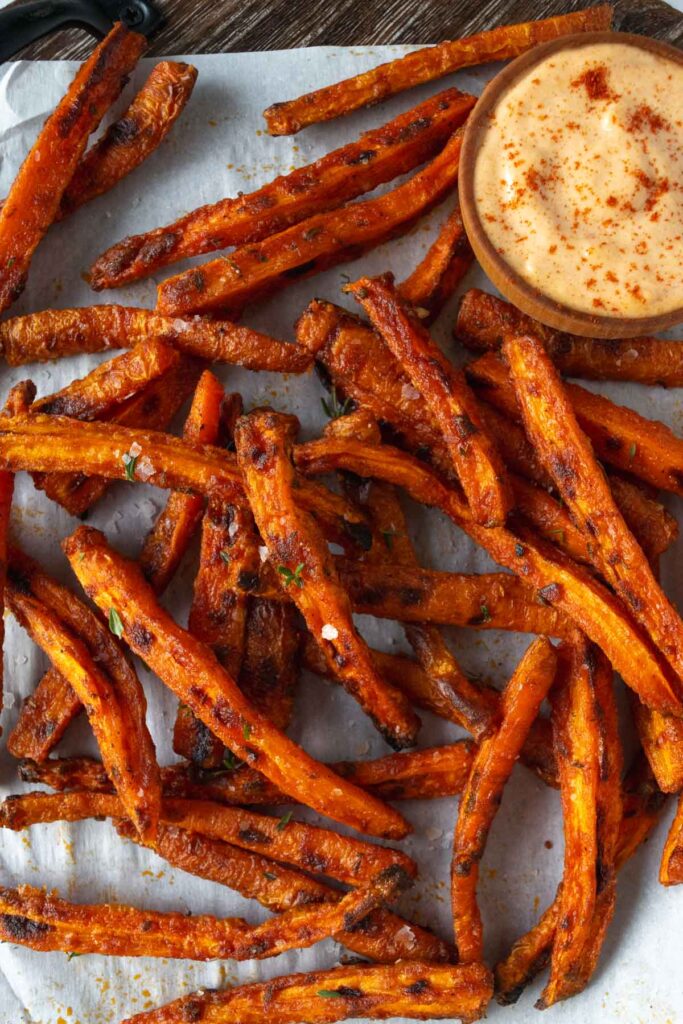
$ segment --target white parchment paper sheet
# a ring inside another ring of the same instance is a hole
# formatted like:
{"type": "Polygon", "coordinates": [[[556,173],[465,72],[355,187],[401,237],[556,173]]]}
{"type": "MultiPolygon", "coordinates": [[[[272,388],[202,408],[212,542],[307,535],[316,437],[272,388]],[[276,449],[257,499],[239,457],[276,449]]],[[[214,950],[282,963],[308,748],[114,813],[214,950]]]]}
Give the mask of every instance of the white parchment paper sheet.
{"type": "MultiPolygon", "coordinates": [[[[337,146],[437,90],[438,84],[326,126],[314,127],[293,138],[269,139],[259,113],[265,106],[400,55],[404,48],[368,49],[319,49],[195,57],[200,76],[190,106],[158,152],[125,182],[50,231],[33,262],[28,288],[12,313],[109,301],[154,306],[155,283],[152,279],[120,292],[93,294],[81,276],[96,255],[124,235],[165,224],[193,207],[256,186],[337,146]]],[[[334,965],[341,950],[330,940],[312,949],[260,963],[199,965],[194,963],[42,954],[8,944],[0,945],[0,1020],[7,1024],[108,1024],[201,987],[264,979],[280,973],[334,965]]],[[[262,919],[264,911],[227,890],[176,871],[150,853],[120,840],[107,822],[43,825],[20,834],[6,832],[0,837],[1,884],[44,884],[77,901],[117,900],[141,906],[262,919]]],[[[548,1024],[607,1022],[671,1024],[682,1016],[680,965],[682,891],[661,889],[657,881],[658,859],[668,820],[663,821],[650,842],[621,874],[618,907],[598,971],[587,993],[544,1014],[548,1024]]],[[[558,798],[521,767],[506,790],[487,851],[480,886],[489,961],[493,962],[537,916],[551,898],[561,871],[562,840],[558,798]]],[[[6,64],[0,76],[0,194],[4,194],[44,118],[61,97],[77,66],[71,62],[6,64]]],[[[291,734],[315,756],[328,759],[379,756],[388,750],[353,702],[339,689],[310,678],[302,680],[291,734]]],[[[401,278],[423,254],[449,203],[404,237],[347,266],[300,283],[248,313],[246,322],[288,339],[300,309],[316,294],[340,302],[344,275],[393,269],[401,278]]],[[[404,846],[420,862],[420,881],[401,903],[403,912],[449,936],[447,879],[455,800],[404,805],[416,833],[404,846]]],[[[77,525],[67,514],[42,498],[25,475],[17,479],[14,530],[23,545],[63,580],[71,577],[58,542],[77,525]]],[[[321,388],[315,376],[287,379],[221,367],[216,372],[229,388],[242,390],[248,405],[267,402],[299,415],[306,436],[322,427],[321,388]]],[[[149,488],[117,484],[90,517],[117,548],[134,555],[166,496],[149,488]]],[[[410,523],[425,565],[473,572],[492,568],[487,558],[438,516],[413,509],[410,523]]],[[[454,630],[450,636],[464,668],[503,685],[529,638],[454,630]]],[[[6,692],[3,730],[12,729],[22,699],[32,691],[47,663],[10,619],[5,650],[6,692]]],[[[2,370],[2,395],[19,379],[33,377],[42,396],[84,374],[104,357],[93,356],[33,367],[2,370]]],[[[176,701],[159,681],[138,665],[149,699],[151,724],[162,765],[174,759],[170,744],[176,701]]],[[[647,388],[607,386],[603,390],[681,430],[680,394],[647,388]]],[[[192,552],[164,600],[184,622],[197,556],[192,552]]],[[[491,1007],[489,1019],[519,1023],[539,1020],[533,1007],[536,985],[512,1008],[491,1007]]],[[[373,644],[394,650],[404,643],[399,629],[367,618],[360,624],[373,644]]],[[[424,713],[421,745],[446,742],[459,735],[455,728],[424,713]]],[[[78,721],[61,747],[64,753],[96,752],[85,722],[78,721]]],[[[0,757],[1,793],[21,792],[15,765],[3,748],[0,757]]],[[[679,549],[666,558],[663,575],[668,591],[680,600],[679,549]]],[[[455,84],[478,93],[494,68],[455,75],[455,84]]],[[[434,331],[449,352],[454,301],[434,331]]],[[[142,61],[118,109],[142,83],[153,61],[142,61]]],[[[475,272],[466,284],[486,284],[475,272]]]]}

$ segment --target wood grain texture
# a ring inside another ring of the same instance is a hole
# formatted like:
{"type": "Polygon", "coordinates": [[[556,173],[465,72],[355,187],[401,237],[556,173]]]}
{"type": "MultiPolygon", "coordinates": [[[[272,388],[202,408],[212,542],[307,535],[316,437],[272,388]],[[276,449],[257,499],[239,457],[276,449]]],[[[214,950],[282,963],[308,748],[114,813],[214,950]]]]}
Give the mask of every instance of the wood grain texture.
{"type": "MultiPolygon", "coordinates": [[[[448,0],[370,0],[211,0],[155,0],[167,21],[153,37],[148,56],[278,49],[319,45],[426,44],[473,33],[507,22],[527,21],[590,6],[590,0],[448,0]]],[[[683,46],[683,15],[661,0],[616,0],[615,28],[645,34],[683,46]]],[[[85,31],[73,27],[48,37],[16,54],[19,59],[83,59],[92,51],[92,40],[85,31]]]]}

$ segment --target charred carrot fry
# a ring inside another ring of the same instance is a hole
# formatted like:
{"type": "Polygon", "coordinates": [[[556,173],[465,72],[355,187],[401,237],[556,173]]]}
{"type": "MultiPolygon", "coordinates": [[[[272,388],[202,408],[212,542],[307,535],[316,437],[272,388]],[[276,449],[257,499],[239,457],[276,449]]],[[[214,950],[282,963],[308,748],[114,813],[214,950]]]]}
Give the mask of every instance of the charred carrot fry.
{"type": "Polygon", "coordinates": [[[483,960],[483,929],[476,898],[479,864],[484,851],[488,833],[500,802],[505,784],[511,773],[530,728],[554,679],[556,664],[554,648],[546,638],[538,638],[530,647],[507,685],[502,698],[500,726],[482,740],[460,803],[455,833],[451,872],[451,895],[456,941],[460,962],[477,962],[483,960]]]}
{"type": "Polygon", "coordinates": [[[34,251],[58,213],[62,197],[84,152],[89,135],[95,130],[106,111],[118,96],[146,46],[146,38],[129,30],[121,23],[117,23],[80,68],[64,97],[46,121],[17,175],[0,213],[0,311],[11,305],[23,291],[34,251]]]}
{"type": "Polygon", "coordinates": [[[454,130],[462,125],[474,103],[474,98],[450,88],[405,112],[386,124],[362,134],[358,140],[332,151],[316,161],[277,178],[253,192],[198,208],[173,223],[143,234],[126,238],[109,249],[97,259],[90,272],[91,282],[96,289],[116,287],[137,280],[179,260],[227,247],[257,242],[313,215],[335,208],[416,167],[433,156],[454,130]]]}
{"type": "MultiPolygon", "coordinates": [[[[96,665],[83,642],[67,630],[56,614],[32,596],[21,592],[13,582],[7,588],[8,606],[21,625],[49,657],[57,671],[66,678],[85,707],[107,770],[116,781],[124,806],[140,833],[153,837],[156,828],[160,795],[159,778],[151,738],[108,678],[96,665]]],[[[144,696],[140,688],[139,696],[144,705],[144,696]]]]}
{"type": "Polygon", "coordinates": [[[633,381],[644,384],[678,387],[683,386],[683,351],[679,341],[649,337],[620,340],[614,339],[591,339],[569,334],[547,327],[498,297],[472,288],[462,298],[455,327],[455,338],[474,350],[498,350],[505,334],[532,334],[541,341],[557,369],[566,376],[597,380],[633,381]]]}
{"type": "Polygon", "coordinates": [[[297,446],[295,450],[296,465],[304,473],[325,473],[343,469],[370,478],[381,479],[404,488],[414,500],[443,511],[498,562],[519,575],[527,587],[534,588],[540,597],[571,618],[605,652],[616,669],[647,705],[680,716],[682,710],[675,684],[653,645],[631,620],[624,606],[586,570],[540,538],[520,522],[513,531],[499,527],[486,528],[472,522],[471,513],[456,490],[447,487],[423,464],[410,456],[388,446],[370,446],[348,441],[341,443],[326,439],[297,446]],[[629,636],[627,657],[625,642],[625,635],[629,636]],[[617,635],[622,637],[622,642],[615,642],[617,635]]]}
{"type": "Polygon", "coordinates": [[[116,609],[122,624],[124,638],[134,651],[144,658],[153,670],[216,734],[237,756],[258,769],[280,788],[330,817],[373,834],[396,838],[405,835],[407,826],[399,814],[343,780],[311,758],[276,729],[248,703],[231,677],[219,664],[210,650],[177,625],[159,606],[137,567],[111,550],[100,532],[81,526],[65,543],[65,549],[76,575],[102,610],[116,609]]]}
{"type": "Polygon", "coordinates": [[[644,706],[638,701],[634,699],[632,707],[639,738],[656,778],[658,787],[665,793],[677,793],[683,789],[683,724],[678,719],[663,715],[644,706]]]}
{"type": "MultiPolygon", "coordinates": [[[[184,402],[192,392],[202,371],[195,361],[185,358],[169,371],[112,411],[107,420],[113,424],[148,429],[165,430],[184,402]]],[[[78,472],[72,473],[32,473],[35,486],[75,516],[83,516],[93,504],[105,494],[110,482],[103,478],[78,472]]]]}
{"type": "Polygon", "coordinates": [[[473,1022],[483,1015],[491,994],[490,972],[481,964],[447,966],[403,963],[387,966],[362,966],[340,967],[326,971],[280,977],[275,981],[232,988],[217,992],[199,992],[175,1001],[160,1009],[142,1013],[128,1019],[124,1024],[177,1024],[194,1016],[206,1024],[225,1024],[237,1020],[254,1024],[267,1020],[272,1024],[291,1024],[303,1020],[313,1024],[324,1024],[362,1015],[370,1020],[397,1017],[426,1020],[436,1017],[456,1018],[464,1022],[473,1022]]]}
{"type": "Polygon", "coordinates": [[[197,77],[197,70],[191,65],[180,62],[162,61],[152,69],[148,78],[121,117],[117,119],[82,157],[62,197],[57,219],[62,219],[87,202],[108,191],[137,167],[155,151],[173,126],[191,96],[197,77]]]}
{"type": "Polygon", "coordinates": [[[613,8],[607,4],[572,13],[541,20],[503,26],[473,36],[446,42],[419,50],[360,74],[289,101],[275,103],[264,111],[269,134],[284,135],[296,133],[306,126],[339,117],[365,106],[380,102],[400,92],[451,73],[461,68],[515,57],[540,43],[567,34],[611,28],[613,8]]]}
{"type": "Polygon", "coordinates": [[[590,939],[596,907],[598,846],[597,841],[597,793],[600,770],[600,728],[595,697],[595,659],[589,643],[579,638],[563,651],[560,660],[561,677],[557,688],[551,695],[555,749],[559,772],[564,822],[565,848],[563,880],[559,897],[558,922],[562,925],[555,934],[550,964],[550,977],[537,1004],[538,1009],[543,1009],[572,994],[579,979],[582,959],[590,939]]]}
{"type": "MultiPolygon", "coordinates": [[[[398,851],[341,835],[302,822],[286,821],[239,808],[207,801],[167,798],[161,805],[160,820],[243,848],[264,853],[273,859],[306,869],[313,869],[352,885],[370,884],[379,873],[392,868],[399,869],[412,878],[417,872],[414,862],[398,851]]],[[[95,816],[126,817],[126,809],[120,798],[110,794],[74,791],[65,793],[35,793],[12,797],[2,805],[1,826],[17,830],[36,824],[61,820],[76,821],[95,816]]]]}
{"type": "Polygon", "coordinates": [[[50,752],[58,743],[75,717],[82,711],[82,703],[67,680],[52,667],[42,677],[33,693],[28,696],[22,706],[18,720],[7,741],[8,750],[15,758],[27,758],[39,762],[48,758],[50,752]]]}
{"type": "Polygon", "coordinates": [[[588,439],[579,426],[568,397],[550,359],[539,342],[531,336],[508,335],[502,348],[509,361],[511,375],[527,433],[555,483],[572,516],[590,539],[593,562],[604,574],[634,616],[642,625],[679,677],[683,677],[683,621],[662,591],[642,550],[628,528],[616,504],[588,439]]]}
{"type": "Polygon", "coordinates": [[[260,534],[288,592],[306,620],[309,630],[324,652],[330,666],[334,666],[344,686],[359,703],[388,742],[397,748],[413,745],[420,723],[404,696],[384,681],[376,669],[367,647],[353,624],[350,601],[340,582],[325,540],[314,520],[297,502],[296,480],[290,457],[292,445],[298,424],[294,419],[268,411],[253,413],[237,421],[235,435],[239,464],[243,473],[244,484],[260,534]]]}
{"type": "Polygon", "coordinates": [[[414,307],[422,322],[428,324],[433,321],[453,294],[473,262],[474,256],[465,231],[459,206],[456,206],[441,227],[435,240],[425,256],[409,276],[398,287],[398,291],[403,300],[414,307]]]}
{"type": "MultiPolygon", "coordinates": [[[[568,382],[565,388],[579,425],[591,441],[597,458],[621,471],[638,478],[658,489],[683,494],[683,441],[661,422],[647,419],[634,411],[568,382]]],[[[506,366],[497,353],[489,352],[466,367],[467,377],[484,399],[518,420],[520,414],[514,390],[506,366]]]]}
{"type": "Polygon", "coordinates": [[[31,886],[0,890],[0,933],[13,941],[41,951],[61,950],[79,954],[96,953],[119,956],[149,956],[199,960],[230,959],[237,960],[260,959],[277,955],[285,950],[306,947],[334,933],[346,921],[351,927],[380,902],[394,894],[406,880],[395,870],[384,874],[366,888],[348,893],[339,902],[292,909],[259,925],[250,925],[241,918],[224,918],[144,911],[119,904],[75,905],[31,886]]]}
{"type": "Polygon", "coordinates": [[[47,310],[6,320],[0,326],[0,346],[8,365],[22,365],[29,362],[52,360],[61,356],[100,351],[111,348],[125,348],[140,344],[148,345],[152,339],[162,341],[191,357],[213,362],[235,363],[251,369],[296,373],[305,372],[311,365],[311,358],[295,345],[283,342],[247,327],[226,320],[212,321],[167,317],[146,309],[113,305],[99,305],[72,309],[47,310]]]}
{"type": "MultiPolygon", "coordinates": [[[[252,898],[271,911],[281,914],[293,908],[325,903],[338,903],[344,893],[325,885],[309,875],[260,855],[174,826],[161,825],[154,847],[155,852],[180,869],[234,889],[247,898],[252,898]]],[[[378,907],[351,928],[336,932],[334,938],[353,952],[379,962],[392,963],[399,959],[432,962],[444,962],[451,959],[453,953],[446,944],[430,932],[411,923],[386,909],[378,907]]],[[[118,834],[143,846],[129,822],[120,820],[115,824],[118,834]]]]}
{"type": "Polygon", "coordinates": [[[318,214],[258,243],[244,245],[234,250],[229,257],[214,260],[163,281],[158,290],[157,305],[161,313],[173,316],[217,310],[239,311],[245,305],[286,286],[291,282],[356,258],[363,252],[406,232],[416,219],[442,200],[453,186],[457,176],[462,137],[459,129],[449,140],[440,154],[429,164],[406,182],[380,197],[358,201],[335,211],[318,214]]]}
{"type": "Polygon", "coordinates": [[[12,473],[0,471],[0,711],[2,711],[4,698],[3,687],[3,677],[2,658],[4,646],[4,635],[5,631],[4,622],[5,589],[7,569],[9,524],[14,486],[14,477],[12,473]]]}
{"type": "MultiPolygon", "coordinates": [[[[166,589],[188,547],[201,518],[203,507],[203,498],[199,495],[173,491],[169,496],[165,508],[160,514],[145,540],[139,559],[142,571],[156,592],[161,593],[166,589]]],[[[222,404],[224,393],[222,385],[210,371],[206,370],[200,378],[184,428],[183,437],[188,441],[203,444],[214,444],[218,437],[222,404]]]]}
{"type": "Polygon", "coordinates": [[[478,403],[461,373],[451,364],[408,308],[399,300],[390,274],[379,278],[363,278],[347,287],[363,307],[377,329],[432,412],[446,445],[450,459],[472,508],[476,521],[486,526],[501,525],[512,507],[513,501],[501,458],[487,434],[478,412],[478,403]]]}

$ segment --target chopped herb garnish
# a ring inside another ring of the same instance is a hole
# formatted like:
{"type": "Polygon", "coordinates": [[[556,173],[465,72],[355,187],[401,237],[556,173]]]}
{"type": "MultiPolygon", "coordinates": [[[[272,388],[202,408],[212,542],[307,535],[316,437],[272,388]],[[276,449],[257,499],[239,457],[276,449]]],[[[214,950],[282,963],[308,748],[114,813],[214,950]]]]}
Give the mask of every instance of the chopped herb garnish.
{"type": "Polygon", "coordinates": [[[109,628],[112,633],[119,638],[122,637],[124,630],[123,624],[119,614],[116,609],[112,607],[109,611],[108,622],[109,628]]]}
{"type": "Polygon", "coordinates": [[[78,957],[82,954],[72,951],[67,953],[67,960],[70,961],[74,958],[78,957]]]}
{"type": "Polygon", "coordinates": [[[277,879],[277,875],[271,872],[268,871],[264,871],[264,876],[267,880],[272,881],[278,880],[277,879]]]}
{"type": "Polygon", "coordinates": [[[343,998],[343,993],[337,990],[318,990],[317,995],[323,998],[343,998]]]}
{"type": "Polygon", "coordinates": [[[139,455],[132,455],[128,453],[123,456],[123,460],[126,476],[127,481],[135,481],[135,470],[139,455]]]}
{"type": "Polygon", "coordinates": [[[629,461],[632,462],[637,452],[637,446],[635,442],[630,445],[629,450],[629,461]]]}
{"type": "Polygon", "coordinates": [[[223,768],[229,771],[234,771],[240,766],[241,762],[230,750],[225,752],[222,763],[223,768]]]}
{"type": "Polygon", "coordinates": [[[292,818],[292,811],[288,811],[286,814],[281,817],[277,825],[277,831],[283,831],[290,822],[292,818]]]}
{"type": "Polygon", "coordinates": [[[389,551],[393,551],[393,541],[394,537],[403,535],[400,532],[393,529],[387,529],[381,531],[382,536],[384,540],[385,544],[389,551]]]}
{"type": "Polygon", "coordinates": [[[299,589],[303,589],[303,581],[302,574],[304,567],[304,563],[300,563],[296,566],[294,571],[283,565],[278,566],[278,571],[283,578],[287,587],[293,582],[299,589]]]}
{"type": "Polygon", "coordinates": [[[560,543],[563,543],[565,539],[565,531],[562,529],[556,529],[549,531],[549,536],[554,537],[558,539],[560,543]]]}
{"type": "Polygon", "coordinates": [[[481,615],[480,622],[484,623],[491,620],[491,616],[487,605],[483,603],[480,607],[481,611],[481,615]]]}
{"type": "Polygon", "coordinates": [[[348,397],[343,403],[339,403],[336,391],[336,387],[333,385],[331,391],[329,401],[321,397],[321,404],[327,416],[331,419],[336,419],[344,416],[350,411],[351,401],[348,397]]]}
{"type": "Polygon", "coordinates": [[[251,725],[247,722],[244,722],[242,728],[242,733],[245,740],[249,739],[251,735],[252,729],[251,725]]]}
{"type": "Polygon", "coordinates": [[[230,560],[230,556],[227,551],[223,550],[222,549],[219,553],[221,559],[224,563],[229,564],[230,560]]]}
{"type": "Polygon", "coordinates": [[[11,269],[13,266],[15,262],[15,258],[14,257],[10,257],[7,261],[6,266],[7,269],[11,269]]]}

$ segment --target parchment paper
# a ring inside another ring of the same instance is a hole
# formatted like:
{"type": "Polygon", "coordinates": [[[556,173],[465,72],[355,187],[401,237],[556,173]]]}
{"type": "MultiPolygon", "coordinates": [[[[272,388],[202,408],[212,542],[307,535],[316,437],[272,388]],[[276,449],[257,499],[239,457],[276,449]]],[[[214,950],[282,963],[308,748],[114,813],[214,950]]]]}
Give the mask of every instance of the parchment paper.
{"type": "MultiPolygon", "coordinates": [[[[249,190],[384,121],[439,88],[437,84],[327,126],[314,127],[293,138],[269,139],[259,113],[266,105],[345,76],[405,52],[403,48],[327,49],[192,57],[200,76],[188,110],[156,154],[117,188],[51,230],[33,262],[28,287],[12,313],[109,301],[154,306],[155,282],[151,279],[129,289],[95,295],[80,277],[95,256],[124,235],[164,224],[197,205],[249,190]]],[[[36,953],[10,944],[0,945],[0,1019],[8,1024],[109,1024],[199,988],[263,979],[285,972],[335,965],[341,950],[331,941],[266,962],[206,964],[36,953]]],[[[174,870],[156,856],[119,839],[108,822],[43,825],[22,833],[3,832],[0,841],[2,883],[45,885],[76,901],[117,900],[142,907],[263,918],[265,912],[225,889],[174,870]]],[[[657,882],[658,861],[670,814],[666,814],[653,838],[620,875],[618,907],[597,973],[586,993],[545,1013],[548,1023],[616,1022],[669,1024],[681,1018],[680,950],[683,891],[662,889],[657,882]]],[[[548,904],[561,873],[562,841],[558,797],[519,767],[505,793],[483,864],[480,889],[488,960],[493,963],[548,904]]],[[[76,68],[72,62],[6,64],[0,74],[0,195],[4,194],[43,120],[62,95],[76,68]]],[[[300,283],[248,313],[245,322],[291,339],[296,316],[316,294],[340,302],[344,275],[393,269],[400,278],[422,257],[449,203],[407,235],[352,264],[300,283]]],[[[299,689],[292,736],[316,756],[328,759],[380,756],[388,750],[354,703],[338,688],[305,677],[299,689]]],[[[403,847],[420,862],[420,881],[401,903],[402,912],[450,936],[447,878],[456,802],[449,799],[403,806],[416,831],[403,847]]],[[[78,524],[34,489],[28,476],[18,477],[13,521],[17,539],[53,572],[76,587],[58,543],[78,524]]],[[[242,390],[248,405],[267,402],[299,415],[305,437],[322,427],[321,388],[315,376],[285,378],[221,367],[216,371],[229,388],[242,390]]],[[[122,552],[135,554],[166,496],[147,487],[118,484],[89,517],[122,552]]],[[[425,566],[473,571],[491,569],[491,562],[438,515],[412,509],[411,527],[425,566]]],[[[509,634],[451,631],[450,638],[465,669],[503,685],[529,640],[509,634]]],[[[15,722],[21,701],[35,686],[47,662],[10,618],[5,649],[6,693],[2,725],[6,735],[15,722]]],[[[93,356],[16,369],[2,368],[2,396],[19,379],[31,376],[43,396],[85,373],[104,357],[93,356]]],[[[176,699],[137,663],[150,702],[150,721],[162,765],[175,759],[170,744],[176,699]]],[[[681,430],[680,393],[640,387],[604,386],[604,391],[681,430]]],[[[192,551],[164,601],[184,622],[197,555],[192,551]]],[[[539,986],[533,986],[514,1008],[490,1008],[489,1019],[520,1024],[539,1019],[532,1005],[539,986]]],[[[360,625],[374,645],[396,650],[405,644],[399,628],[366,618],[360,625]]],[[[420,745],[448,742],[459,730],[424,713],[420,745]]],[[[96,753],[85,721],[75,723],[62,746],[62,753],[96,753]]],[[[3,743],[0,764],[1,795],[24,790],[3,743]]],[[[666,557],[662,571],[668,592],[681,601],[679,549],[666,557]]],[[[494,68],[454,76],[456,85],[478,93],[494,68]]],[[[454,301],[434,331],[449,353],[454,301]]],[[[152,62],[143,61],[119,106],[142,84],[152,62]]],[[[465,286],[486,284],[480,274],[471,273],[465,286]]]]}

